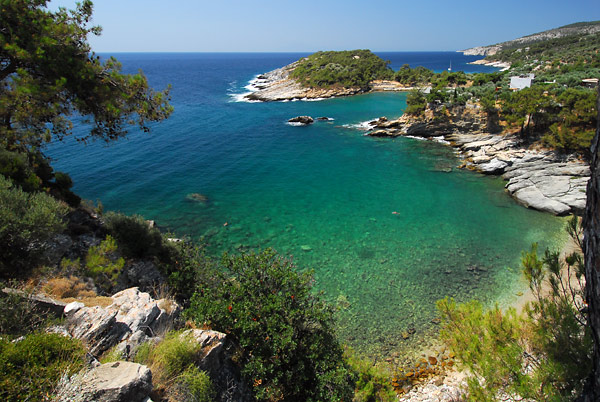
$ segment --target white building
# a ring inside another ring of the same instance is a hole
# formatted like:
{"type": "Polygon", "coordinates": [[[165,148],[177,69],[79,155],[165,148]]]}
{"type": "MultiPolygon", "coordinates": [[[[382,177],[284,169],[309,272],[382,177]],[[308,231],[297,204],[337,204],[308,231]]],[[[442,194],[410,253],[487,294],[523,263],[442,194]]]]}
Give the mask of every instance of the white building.
{"type": "Polygon", "coordinates": [[[534,74],[527,74],[529,75],[514,76],[510,77],[510,89],[515,90],[519,90],[530,87],[535,76],[534,74]]]}

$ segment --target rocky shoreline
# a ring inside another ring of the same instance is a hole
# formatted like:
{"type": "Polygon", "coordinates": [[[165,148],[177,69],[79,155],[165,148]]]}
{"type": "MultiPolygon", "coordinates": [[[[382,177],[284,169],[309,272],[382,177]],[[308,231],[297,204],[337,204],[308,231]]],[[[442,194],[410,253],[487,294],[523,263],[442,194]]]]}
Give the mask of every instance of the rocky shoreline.
{"type": "Polygon", "coordinates": [[[491,129],[492,123],[476,104],[468,104],[464,106],[458,106],[449,111],[442,107],[428,109],[424,116],[418,117],[404,115],[396,120],[388,120],[384,117],[369,123],[370,129],[366,135],[377,137],[386,137],[409,136],[446,141],[458,151],[463,161],[461,167],[469,168],[486,174],[499,175],[508,182],[505,187],[512,197],[526,207],[562,216],[574,213],[581,214],[585,208],[586,198],[586,188],[590,175],[590,170],[588,164],[571,155],[567,156],[545,149],[534,149],[523,143],[516,134],[499,132],[491,129]]]}
{"type": "Polygon", "coordinates": [[[482,65],[491,67],[500,68],[501,70],[499,71],[505,71],[511,68],[511,63],[507,62],[499,61],[489,61],[484,59],[480,59],[469,63],[469,64],[478,65],[482,65]]]}

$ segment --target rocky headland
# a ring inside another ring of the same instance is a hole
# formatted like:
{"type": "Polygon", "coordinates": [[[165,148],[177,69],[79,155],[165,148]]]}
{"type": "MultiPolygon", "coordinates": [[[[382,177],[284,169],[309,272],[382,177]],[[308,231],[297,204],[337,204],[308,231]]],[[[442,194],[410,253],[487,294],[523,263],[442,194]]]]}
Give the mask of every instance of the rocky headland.
{"type": "Polygon", "coordinates": [[[364,92],[361,88],[347,88],[339,86],[324,88],[316,88],[304,86],[296,80],[290,77],[290,74],[298,64],[300,62],[295,62],[278,69],[259,75],[251,84],[253,91],[243,96],[245,99],[251,101],[279,101],[302,100],[312,100],[335,97],[352,95],[364,92]]]}
{"type": "Polygon", "coordinates": [[[461,167],[468,168],[487,174],[498,175],[507,180],[506,189],[513,198],[526,207],[559,215],[566,215],[572,213],[582,213],[585,208],[586,198],[586,188],[590,175],[590,170],[588,164],[572,155],[562,155],[550,150],[533,147],[523,142],[517,134],[504,131],[474,103],[448,109],[442,106],[429,106],[423,115],[419,116],[404,115],[397,120],[389,120],[384,117],[371,122],[367,135],[377,137],[409,136],[446,141],[450,145],[457,149],[463,161],[461,167]]]}

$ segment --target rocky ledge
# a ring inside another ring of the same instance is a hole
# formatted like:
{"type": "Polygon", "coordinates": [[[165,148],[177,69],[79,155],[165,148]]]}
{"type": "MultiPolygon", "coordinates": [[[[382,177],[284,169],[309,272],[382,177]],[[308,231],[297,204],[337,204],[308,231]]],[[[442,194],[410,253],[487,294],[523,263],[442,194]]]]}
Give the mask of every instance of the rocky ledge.
{"type": "Polygon", "coordinates": [[[290,74],[299,62],[295,62],[281,68],[266,73],[258,76],[251,85],[256,89],[243,97],[251,101],[275,101],[298,100],[310,100],[353,95],[364,91],[359,88],[345,88],[341,87],[327,88],[311,88],[303,86],[295,80],[289,77],[290,74]]]}
{"type": "Polygon", "coordinates": [[[371,130],[366,135],[381,137],[412,136],[446,141],[457,149],[463,159],[463,166],[487,174],[500,175],[507,181],[506,188],[511,196],[526,207],[559,215],[582,212],[585,208],[586,198],[586,188],[590,175],[589,165],[573,156],[560,155],[552,151],[541,149],[532,149],[522,142],[516,134],[494,133],[495,123],[490,121],[477,105],[472,104],[455,108],[450,111],[442,107],[428,109],[424,116],[417,117],[405,115],[395,121],[381,118],[370,123],[371,130]]]}

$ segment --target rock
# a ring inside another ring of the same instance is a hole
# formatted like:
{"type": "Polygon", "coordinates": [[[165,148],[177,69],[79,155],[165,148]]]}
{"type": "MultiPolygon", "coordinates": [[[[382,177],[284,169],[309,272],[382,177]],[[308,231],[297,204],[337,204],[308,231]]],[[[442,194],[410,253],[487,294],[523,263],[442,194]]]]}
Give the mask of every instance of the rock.
{"type": "Polygon", "coordinates": [[[528,207],[558,215],[566,215],[572,209],[567,205],[544,196],[542,192],[536,187],[532,186],[518,190],[513,193],[513,197],[522,204],[528,207]]]}
{"type": "Polygon", "coordinates": [[[36,312],[43,314],[51,314],[57,317],[61,317],[63,313],[64,309],[67,304],[63,302],[55,300],[52,298],[43,294],[36,294],[27,292],[20,290],[9,288],[5,288],[1,291],[7,295],[9,294],[16,295],[27,299],[34,305],[36,312]]]}
{"type": "Polygon", "coordinates": [[[202,370],[208,372],[213,377],[217,376],[222,369],[224,361],[223,355],[226,341],[226,335],[222,333],[210,330],[191,329],[186,331],[181,334],[181,338],[190,337],[196,342],[202,345],[202,359],[197,366],[202,370]]]}
{"type": "Polygon", "coordinates": [[[202,204],[206,204],[208,202],[208,198],[206,195],[198,193],[191,193],[186,195],[186,200],[197,202],[202,204]]]}
{"type": "Polygon", "coordinates": [[[312,251],[312,247],[311,247],[307,245],[301,245],[301,250],[307,252],[312,251]]]}
{"type": "Polygon", "coordinates": [[[65,315],[68,315],[76,312],[85,306],[83,303],[74,301],[74,302],[69,303],[65,306],[63,311],[65,315]]]}
{"type": "Polygon", "coordinates": [[[288,122],[293,123],[298,123],[304,125],[308,125],[313,123],[314,121],[314,119],[312,117],[308,116],[298,116],[288,120],[288,122]]]}
{"type": "Polygon", "coordinates": [[[201,370],[206,372],[210,377],[217,391],[218,395],[216,401],[232,401],[243,402],[252,400],[252,393],[241,378],[238,367],[232,362],[230,351],[233,347],[227,339],[226,335],[222,333],[210,330],[191,329],[184,332],[179,336],[182,338],[190,338],[201,346],[199,353],[200,358],[196,359],[196,366],[201,370]]]}
{"type": "Polygon", "coordinates": [[[142,343],[166,332],[180,312],[180,307],[173,301],[165,299],[155,300],[147,293],[142,292],[137,288],[129,288],[112,296],[113,302],[110,306],[103,308],[98,306],[92,307],[84,307],[67,317],[66,327],[71,336],[83,340],[88,346],[91,354],[96,357],[115,346],[120,350],[126,352],[135,348],[142,343]]]}
{"type": "Polygon", "coordinates": [[[379,129],[381,130],[376,130],[368,132],[367,134],[368,136],[377,137],[393,137],[398,136],[398,133],[397,133],[387,130],[379,129]]]}
{"type": "Polygon", "coordinates": [[[99,356],[117,343],[125,334],[128,330],[125,325],[117,325],[115,317],[117,312],[109,311],[96,305],[95,307],[87,307],[80,309],[67,319],[66,327],[69,334],[73,337],[81,340],[88,345],[89,352],[95,357],[99,356]]]}
{"type": "Polygon", "coordinates": [[[320,121],[331,121],[335,120],[333,118],[325,117],[318,117],[317,120],[320,121]]]}
{"type": "Polygon", "coordinates": [[[143,365],[122,361],[103,364],[93,369],[84,371],[76,375],[70,380],[60,384],[55,400],[62,402],[140,402],[147,401],[152,390],[152,375],[150,369],[143,365]]]}
{"type": "Polygon", "coordinates": [[[140,261],[133,261],[124,266],[117,280],[116,286],[112,291],[119,291],[133,287],[137,287],[146,292],[159,288],[165,281],[157,266],[152,261],[142,260],[140,261]]]}
{"type": "Polygon", "coordinates": [[[281,68],[262,74],[254,86],[254,91],[245,96],[246,99],[252,101],[276,101],[314,99],[328,98],[332,97],[353,95],[365,91],[361,88],[356,87],[346,88],[342,87],[330,88],[313,88],[305,87],[295,80],[289,77],[290,73],[296,66],[299,62],[295,62],[281,68]]]}
{"type": "Polygon", "coordinates": [[[59,265],[61,260],[66,256],[73,245],[73,240],[68,236],[64,234],[58,234],[54,236],[43,245],[44,252],[42,258],[45,263],[49,265],[55,266],[59,265]]]}

